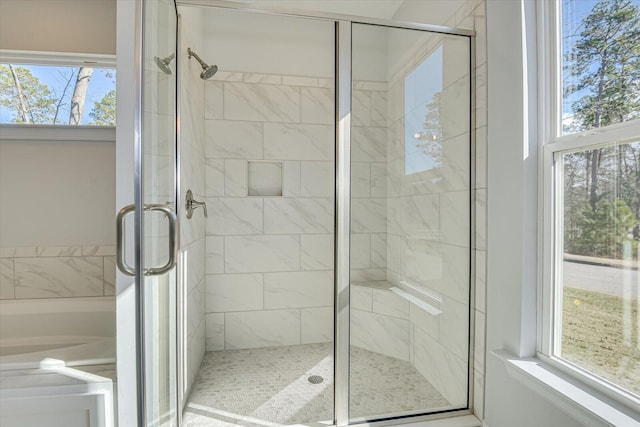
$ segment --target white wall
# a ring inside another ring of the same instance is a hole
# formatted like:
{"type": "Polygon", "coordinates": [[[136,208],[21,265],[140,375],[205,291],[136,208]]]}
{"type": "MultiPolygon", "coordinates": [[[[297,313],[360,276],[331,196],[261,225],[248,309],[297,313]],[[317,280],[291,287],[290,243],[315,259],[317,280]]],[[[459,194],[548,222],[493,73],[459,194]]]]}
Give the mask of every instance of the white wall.
{"type": "Polygon", "coordinates": [[[57,141],[13,141],[1,140],[0,148],[0,247],[40,246],[115,245],[114,213],[115,195],[115,142],[57,141]]]}
{"type": "Polygon", "coordinates": [[[82,53],[103,54],[115,54],[116,34],[116,0],[1,0],[0,5],[0,49],[82,53]]]}
{"type": "Polygon", "coordinates": [[[251,73],[263,73],[332,78],[334,71],[334,27],[332,22],[270,15],[266,15],[216,9],[204,9],[205,17],[204,36],[207,42],[202,51],[197,52],[205,62],[218,65],[220,71],[237,71],[251,73]]]}
{"type": "Polygon", "coordinates": [[[485,422],[492,427],[531,427],[548,426],[577,427],[579,423],[545,400],[510,377],[501,361],[490,353],[494,350],[503,348],[518,356],[531,356],[535,354],[536,338],[536,294],[537,154],[535,103],[536,94],[535,79],[535,3],[529,0],[509,1],[487,0],[488,51],[488,163],[488,251],[487,292],[487,340],[485,422]]]}

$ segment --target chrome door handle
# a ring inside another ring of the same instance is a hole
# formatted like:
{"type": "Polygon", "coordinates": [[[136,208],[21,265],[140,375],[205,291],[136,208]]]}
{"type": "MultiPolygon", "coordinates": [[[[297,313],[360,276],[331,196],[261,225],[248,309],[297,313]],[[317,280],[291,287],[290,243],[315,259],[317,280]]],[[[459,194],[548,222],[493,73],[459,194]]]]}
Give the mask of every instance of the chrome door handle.
{"type": "Polygon", "coordinates": [[[125,274],[131,276],[135,276],[135,269],[126,263],[124,249],[124,218],[135,211],[135,205],[131,204],[131,205],[126,206],[119,211],[116,218],[117,238],[117,249],[116,264],[120,271],[125,274]]]}
{"type": "Polygon", "coordinates": [[[193,215],[193,212],[196,208],[201,207],[204,209],[204,214],[205,218],[208,217],[206,202],[199,202],[193,198],[193,193],[191,190],[187,190],[185,207],[187,219],[191,219],[193,215]]]}
{"type": "MultiPolygon", "coordinates": [[[[169,221],[169,259],[166,264],[160,267],[154,267],[145,269],[143,273],[147,276],[161,275],[169,271],[176,265],[177,255],[177,248],[175,235],[177,216],[170,206],[158,204],[149,204],[144,207],[145,212],[159,211],[165,214],[169,221]]],[[[135,211],[135,205],[132,204],[124,207],[118,212],[116,220],[117,236],[117,250],[116,263],[121,272],[130,276],[135,276],[137,270],[126,263],[124,249],[124,218],[135,211]]]]}
{"type": "Polygon", "coordinates": [[[166,215],[169,222],[169,259],[166,264],[160,267],[154,267],[145,269],[145,275],[150,276],[161,275],[171,270],[176,265],[177,253],[177,248],[175,235],[177,218],[176,214],[169,205],[153,204],[145,205],[144,211],[158,211],[163,213],[166,215]]]}

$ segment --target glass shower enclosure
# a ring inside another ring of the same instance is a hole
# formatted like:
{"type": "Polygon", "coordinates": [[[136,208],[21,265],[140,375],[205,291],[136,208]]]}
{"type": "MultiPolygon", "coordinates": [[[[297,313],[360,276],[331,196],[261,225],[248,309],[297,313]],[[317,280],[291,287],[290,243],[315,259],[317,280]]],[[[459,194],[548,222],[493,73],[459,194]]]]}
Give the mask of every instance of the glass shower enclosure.
{"type": "Polygon", "coordinates": [[[473,88],[473,35],[472,31],[310,12],[244,10],[241,4],[174,2],[143,0],[142,93],[139,196],[134,207],[140,256],[135,261],[136,287],[141,290],[138,353],[138,412],[141,425],[207,424],[272,425],[320,423],[340,425],[403,419],[410,421],[471,413],[473,302],[472,264],[473,88]],[[184,201],[177,180],[202,174],[209,217],[203,223],[202,283],[204,335],[184,333],[188,295],[172,264],[179,243],[184,201]],[[219,70],[204,80],[191,68],[177,36],[219,70]],[[188,347],[197,339],[207,340],[196,366],[185,368],[188,347]],[[176,144],[176,122],[182,151],[190,144],[199,144],[186,165],[176,144]],[[201,130],[203,141],[190,140],[201,130]],[[161,70],[156,58],[172,73],[161,70]]]}

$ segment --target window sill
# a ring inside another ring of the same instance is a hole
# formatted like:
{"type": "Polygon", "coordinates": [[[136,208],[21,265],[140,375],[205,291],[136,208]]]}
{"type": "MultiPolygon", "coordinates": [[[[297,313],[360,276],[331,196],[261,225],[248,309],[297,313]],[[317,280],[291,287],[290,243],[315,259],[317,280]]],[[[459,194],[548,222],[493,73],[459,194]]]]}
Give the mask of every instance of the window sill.
{"type": "Polygon", "coordinates": [[[640,427],[640,414],[635,413],[608,398],[601,393],[582,384],[565,374],[545,364],[539,358],[519,358],[503,350],[497,350],[490,353],[503,362],[507,371],[510,376],[555,405],[581,423],[590,426],[613,426],[640,427]]]}
{"type": "Polygon", "coordinates": [[[17,140],[28,141],[76,141],[99,142],[115,142],[115,127],[111,126],[79,126],[57,125],[35,125],[13,124],[0,124],[0,140],[17,141],[17,140]]]}

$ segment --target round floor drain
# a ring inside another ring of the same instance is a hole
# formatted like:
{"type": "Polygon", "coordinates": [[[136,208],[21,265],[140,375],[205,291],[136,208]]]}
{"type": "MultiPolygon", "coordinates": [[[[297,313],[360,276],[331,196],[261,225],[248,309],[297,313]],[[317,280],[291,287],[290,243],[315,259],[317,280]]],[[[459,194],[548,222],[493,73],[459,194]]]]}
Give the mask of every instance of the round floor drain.
{"type": "Polygon", "coordinates": [[[314,384],[318,384],[323,382],[324,381],[323,377],[322,377],[318,375],[313,375],[309,377],[308,378],[309,383],[314,384]]]}

